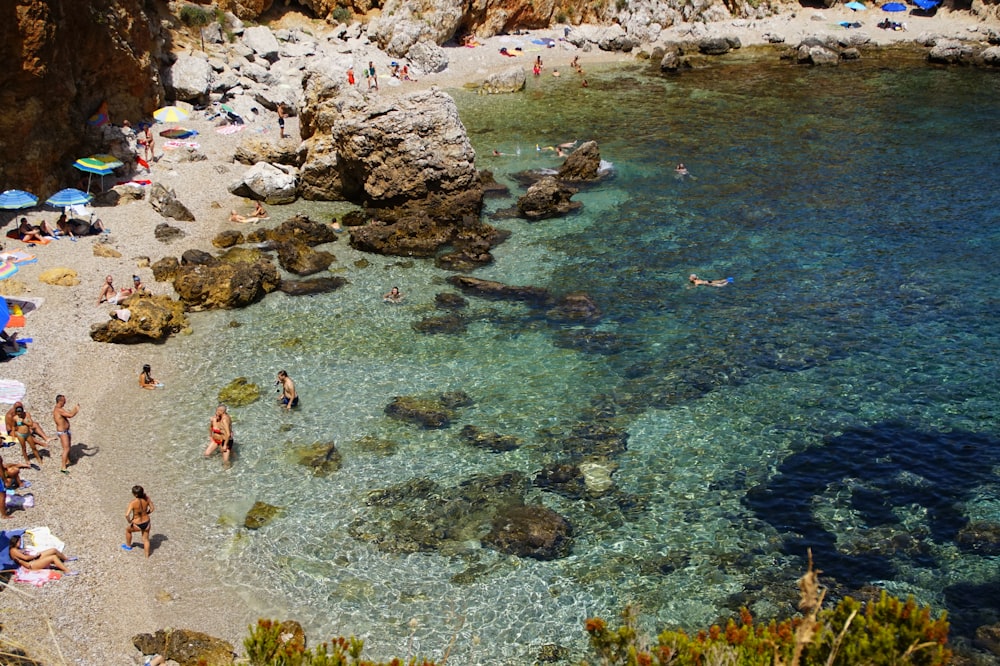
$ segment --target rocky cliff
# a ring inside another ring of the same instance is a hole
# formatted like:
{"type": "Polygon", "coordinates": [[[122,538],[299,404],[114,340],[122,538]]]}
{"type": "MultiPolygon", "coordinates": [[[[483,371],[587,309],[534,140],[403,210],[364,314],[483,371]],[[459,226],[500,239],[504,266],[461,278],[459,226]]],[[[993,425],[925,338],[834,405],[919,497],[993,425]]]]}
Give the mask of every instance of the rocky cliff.
{"type": "Polygon", "coordinates": [[[0,189],[22,188],[44,197],[73,182],[80,176],[69,167],[74,160],[99,147],[88,145],[87,120],[107,100],[112,120],[147,117],[163,97],[156,57],[160,51],[159,20],[149,20],[156,6],[149,0],[5,0],[0,3],[0,90],[0,178],[0,189]]]}

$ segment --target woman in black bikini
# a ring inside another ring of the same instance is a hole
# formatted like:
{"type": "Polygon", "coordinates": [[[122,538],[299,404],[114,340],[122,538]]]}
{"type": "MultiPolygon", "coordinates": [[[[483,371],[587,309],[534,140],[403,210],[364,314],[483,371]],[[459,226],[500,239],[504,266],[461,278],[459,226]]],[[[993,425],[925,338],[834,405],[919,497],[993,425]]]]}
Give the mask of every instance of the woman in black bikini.
{"type": "Polygon", "coordinates": [[[126,538],[121,547],[125,550],[132,551],[132,534],[139,531],[142,537],[144,551],[147,559],[150,554],[150,515],[154,509],[152,501],[146,494],[142,486],[137,485],[132,487],[132,493],[135,498],[129,504],[125,516],[129,524],[126,528],[126,538]]]}
{"type": "MultiPolygon", "coordinates": [[[[14,420],[15,430],[14,434],[20,444],[24,458],[26,463],[30,463],[27,450],[29,444],[35,456],[37,463],[40,467],[42,461],[37,444],[36,436],[34,432],[34,423],[29,415],[25,411],[23,406],[17,406],[15,410],[14,420]]],[[[45,442],[42,442],[42,446],[45,447],[45,442]]]]}

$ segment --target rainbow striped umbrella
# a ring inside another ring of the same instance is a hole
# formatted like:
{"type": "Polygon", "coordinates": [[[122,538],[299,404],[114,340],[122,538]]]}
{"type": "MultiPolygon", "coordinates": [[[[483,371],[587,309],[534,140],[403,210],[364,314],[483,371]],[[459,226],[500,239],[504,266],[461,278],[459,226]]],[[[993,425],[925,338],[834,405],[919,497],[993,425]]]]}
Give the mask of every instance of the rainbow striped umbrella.
{"type": "Polygon", "coordinates": [[[180,122],[188,118],[190,114],[187,110],[177,106],[166,106],[154,111],[153,116],[157,121],[165,123],[180,122]]]}

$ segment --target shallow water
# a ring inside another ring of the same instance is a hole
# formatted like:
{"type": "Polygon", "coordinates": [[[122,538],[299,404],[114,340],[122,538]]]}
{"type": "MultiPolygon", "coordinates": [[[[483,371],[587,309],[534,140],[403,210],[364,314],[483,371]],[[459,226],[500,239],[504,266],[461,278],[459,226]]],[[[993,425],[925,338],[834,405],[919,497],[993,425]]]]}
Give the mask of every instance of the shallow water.
{"type": "MultiPolygon", "coordinates": [[[[761,615],[787,612],[809,546],[838,594],[873,583],[946,609],[958,635],[997,619],[996,559],[959,546],[955,535],[968,521],[1000,522],[997,353],[998,153],[1000,81],[987,72],[922,67],[892,71],[864,62],[832,69],[743,65],[664,78],[637,67],[591,70],[587,90],[572,76],[531,81],[525,94],[487,97],[453,92],[479,157],[514,193],[489,209],[510,207],[519,191],[507,174],[560,164],[544,147],[573,139],[595,139],[615,176],[576,195],[583,212],[549,221],[496,220],[514,233],[477,277],[591,294],[605,314],[588,339],[586,327],[555,327],[523,305],[469,299],[470,323],[461,335],[420,335],[411,324],[436,312],[433,295],[451,289],[430,262],[356,254],[343,240],[332,247],[348,286],[327,296],[293,299],[277,294],[244,311],[196,315],[194,336],[170,347],[177,391],[164,391],[154,445],[209,560],[262,615],[298,618],[313,637],[352,633],[365,638],[372,656],[419,654],[438,659],[454,637],[451,660],[471,664],[527,663],[546,642],[584,649],[583,619],[596,613],[612,619],[627,601],[640,603],[647,626],[702,627],[746,604],[761,615]],[[598,417],[628,432],[628,451],[615,458],[616,497],[578,501],[535,489],[528,496],[568,517],[576,534],[571,556],[548,562],[506,557],[480,545],[473,534],[444,553],[391,554],[350,536],[388,516],[364,503],[370,492],[421,477],[451,488],[470,478],[516,470],[530,476],[559,458],[545,435],[598,417]],[[240,455],[233,470],[196,458],[218,389],[238,374],[261,384],[265,400],[232,410],[240,455]],[[393,397],[458,390],[475,400],[448,429],[424,430],[389,419],[382,411],[393,397]],[[336,442],[344,467],[328,478],[313,478],[290,449],[315,442],[336,442]],[[521,438],[525,446],[494,454],[464,445],[456,434],[466,423],[521,438]],[[272,382],[282,367],[297,381],[304,405],[291,415],[275,408],[272,382]],[[237,527],[256,499],[284,508],[275,521],[255,533],[237,527]],[[690,273],[735,279],[727,289],[685,287],[690,273]],[[382,303],[381,295],[397,284],[407,296],[399,307],[382,303]],[[675,163],[684,161],[693,177],[677,181],[675,163]],[[365,437],[393,442],[388,452],[366,444],[365,437]]],[[[329,209],[304,202],[286,208],[319,216],[329,209]]]]}

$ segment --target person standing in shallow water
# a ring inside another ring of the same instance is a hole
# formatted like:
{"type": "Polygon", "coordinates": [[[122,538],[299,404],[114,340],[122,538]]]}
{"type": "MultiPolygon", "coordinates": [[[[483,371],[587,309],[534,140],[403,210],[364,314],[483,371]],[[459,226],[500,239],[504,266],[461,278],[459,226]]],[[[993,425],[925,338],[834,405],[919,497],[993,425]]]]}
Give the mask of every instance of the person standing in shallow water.
{"type": "Polygon", "coordinates": [[[290,410],[294,407],[298,406],[299,401],[294,382],[284,369],[278,373],[276,383],[280,385],[282,394],[279,399],[279,403],[284,406],[286,410],[290,410]]]}

